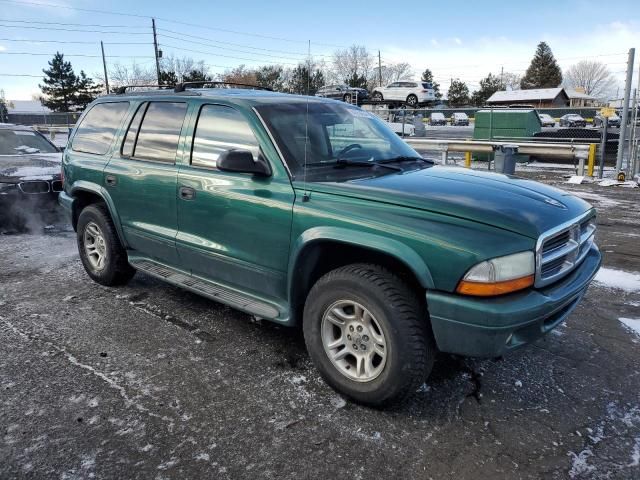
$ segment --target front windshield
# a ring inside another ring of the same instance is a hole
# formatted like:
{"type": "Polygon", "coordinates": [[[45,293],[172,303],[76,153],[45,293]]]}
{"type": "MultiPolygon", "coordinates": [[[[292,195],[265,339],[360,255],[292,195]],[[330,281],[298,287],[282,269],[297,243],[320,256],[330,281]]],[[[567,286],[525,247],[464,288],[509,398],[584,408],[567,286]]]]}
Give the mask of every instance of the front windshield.
{"type": "Polygon", "coordinates": [[[45,139],[42,135],[34,131],[28,130],[22,130],[0,129],[0,155],[22,155],[38,153],[55,153],[58,151],[56,147],[45,139]]]}
{"type": "Polygon", "coordinates": [[[272,133],[294,178],[301,178],[306,164],[306,181],[337,181],[389,173],[386,168],[374,171],[366,164],[375,162],[386,161],[401,157],[419,157],[419,154],[398,137],[383,121],[359,108],[338,103],[312,102],[295,102],[261,105],[256,108],[272,133]],[[340,169],[335,167],[340,161],[359,163],[368,162],[361,168],[340,169]]]}

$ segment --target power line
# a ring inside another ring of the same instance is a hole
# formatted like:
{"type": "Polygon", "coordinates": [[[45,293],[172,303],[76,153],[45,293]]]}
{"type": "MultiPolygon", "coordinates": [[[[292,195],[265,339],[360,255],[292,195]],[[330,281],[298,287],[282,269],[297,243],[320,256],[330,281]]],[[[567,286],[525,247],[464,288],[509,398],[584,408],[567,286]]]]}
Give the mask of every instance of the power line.
{"type": "MultiPolygon", "coordinates": [[[[0,55],[12,55],[35,56],[50,56],[52,57],[57,54],[49,53],[21,52],[12,52],[0,51],[0,55]]],[[[111,55],[105,57],[109,58],[154,58],[149,56],[131,55],[111,55]]],[[[101,55],[81,54],[72,54],[64,53],[65,56],[76,57],[101,58],[101,55]]]]}
{"type": "MultiPolygon", "coordinates": [[[[0,38],[0,41],[20,42],[35,43],[47,43],[70,44],[77,44],[96,45],[100,42],[96,41],[71,41],[49,40],[18,39],[0,38]]],[[[150,42],[104,42],[105,45],[150,45],[150,42]]]]}
{"type": "Polygon", "coordinates": [[[11,23],[23,23],[27,24],[50,25],[79,26],[88,27],[113,28],[147,28],[140,25],[115,25],[93,24],[76,23],[64,22],[46,22],[30,20],[18,20],[0,19],[0,22],[11,23]]]}
{"type": "MultiPolygon", "coordinates": [[[[226,55],[222,54],[207,52],[196,50],[179,47],[163,43],[162,46],[167,48],[171,48],[176,50],[189,52],[212,56],[227,58],[238,60],[248,61],[255,62],[260,62],[265,63],[265,60],[259,59],[240,57],[226,55]]],[[[283,62],[277,62],[284,65],[290,65],[297,66],[297,63],[283,62]]]]}
{"type": "MultiPolygon", "coordinates": [[[[51,27],[26,26],[22,25],[0,25],[0,27],[9,28],[19,28],[41,30],[52,31],[50,30],[57,31],[82,32],[89,33],[116,34],[121,35],[149,35],[149,32],[135,32],[113,31],[92,30],[82,29],[71,29],[51,27]]],[[[5,0],[0,0],[0,1],[7,1],[5,0]]]]}
{"type": "MultiPolygon", "coordinates": [[[[7,0],[0,0],[0,2],[21,5],[31,5],[43,7],[53,7],[63,9],[111,15],[115,15],[129,17],[151,19],[152,15],[145,15],[86,8],[74,7],[66,5],[43,3],[29,1],[7,0]]],[[[197,24],[175,20],[169,18],[155,17],[158,20],[165,22],[194,27],[210,30],[254,37],[258,38],[275,40],[293,43],[308,43],[304,40],[296,40],[288,38],[267,35],[255,33],[245,32],[197,24]]],[[[341,48],[345,46],[316,42],[311,42],[314,44],[341,48]]]]}

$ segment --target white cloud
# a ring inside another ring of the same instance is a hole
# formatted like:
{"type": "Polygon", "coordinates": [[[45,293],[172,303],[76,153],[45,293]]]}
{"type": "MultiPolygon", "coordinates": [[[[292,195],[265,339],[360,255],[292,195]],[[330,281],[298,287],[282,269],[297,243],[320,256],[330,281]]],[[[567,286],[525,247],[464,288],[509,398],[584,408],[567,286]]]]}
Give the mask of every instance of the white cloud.
{"type": "Polygon", "coordinates": [[[7,48],[2,45],[0,45],[0,51],[5,51],[6,49],[7,48]]]}
{"type": "MultiPolygon", "coordinates": [[[[459,78],[468,83],[471,90],[479,88],[478,82],[489,73],[499,74],[503,66],[505,71],[523,74],[528,66],[535,51],[538,41],[525,42],[521,40],[502,36],[493,37],[485,36],[464,44],[458,43],[453,38],[453,44],[437,44],[432,41],[433,48],[408,49],[398,44],[383,48],[386,62],[408,62],[414,67],[416,78],[426,67],[431,69],[437,81],[447,87],[451,78],[459,78]]],[[[571,30],[561,34],[542,33],[540,38],[549,44],[563,71],[580,60],[591,59],[605,63],[621,85],[624,81],[628,48],[640,46],[640,25],[626,22],[615,22],[608,24],[600,25],[591,30],[579,31],[571,30]]],[[[636,73],[640,58],[640,50],[636,54],[636,73]]],[[[634,82],[638,79],[635,73],[634,82]]]]}

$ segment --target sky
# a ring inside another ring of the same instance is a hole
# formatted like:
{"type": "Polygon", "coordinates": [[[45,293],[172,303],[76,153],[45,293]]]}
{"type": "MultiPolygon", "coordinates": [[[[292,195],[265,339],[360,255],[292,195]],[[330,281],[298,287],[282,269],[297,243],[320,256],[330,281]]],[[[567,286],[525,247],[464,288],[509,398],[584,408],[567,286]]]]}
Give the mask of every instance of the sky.
{"type": "MultiPolygon", "coordinates": [[[[446,88],[452,78],[461,78],[473,92],[487,74],[505,72],[524,73],[540,41],[547,41],[563,70],[584,59],[596,60],[606,64],[617,80],[622,91],[628,49],[640,46],[640,8],[637,1],[618,0],[612,3],[591,0],[447,2],[419,1],[406,3],[372,0],[362,3],[327,0],[320,2],[245,0],[241,2],[193,0],[185,3],[160,0],[116,1],[80,0],[0,0],[0,88],[9,100],[26,100],[39,93],[42,71],[56,51],[63,52],[76,71],[84,70],[91,78],[101,74],[100,41],[105,42],[108,69],[116,63],[128,65],[134,62],[146,68],[154,66],[151,17],[156,17],[159,44],[165,55],[187,56],[207,64],[211,73],[218,73],[241,64],[255,66],[276,63],[292,66],[305,59],[308,49],[316,59],[331,60],[334,51],[354,44],[363,45],[376,55],[380,50],[383,66],[405,61],[411,64],[416,80],[425,68],[430,68],[438,82],[446,88]]],[[[640,57],[638,50],[634,75],[635,87],[640,57]]]]}

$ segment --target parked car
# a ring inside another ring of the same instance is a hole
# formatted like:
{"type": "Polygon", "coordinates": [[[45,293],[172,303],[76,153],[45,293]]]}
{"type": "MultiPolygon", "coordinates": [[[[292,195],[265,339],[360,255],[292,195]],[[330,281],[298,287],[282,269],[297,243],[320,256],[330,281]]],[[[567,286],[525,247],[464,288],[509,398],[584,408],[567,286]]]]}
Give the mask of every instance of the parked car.
{"type": "Polygon", "coordinates": [[[443,113],[439,112],[433,112],[430,116],[429,124],[433,126],[442,126],[447,125],[447,120],[443,113]]]}
{"type": "MultiPolygon", "coordinates": [[[[621,127],[621,119],[618,115],[614,113],[614,114],[608,117],[608,127],[621,127]]],[[[604,117],[598,112],[594,117],[593,123],[595,127],[600,127],[604,125],[604,117]]]]}
{"type": "Polygon", "coordinates": [[[560,127],[586,127],[586,121],[581,115],[577,114],[564,114],[560,119],[559,123],[560,127]]]}
{"type": "Polygon", "coordinates": [[[435,95],[432,84],[428,82],[399,81],[390,84],[385,87],[376,87],[372,93],[372,99],[379,102],[386,101],[392,101],[404,103],[412,107],[416,107],[422,104],[435,101],[435,95]]]}
{"type": "Polygon", "coordinates": [[[451,119],[451,125],[456,126],[468,126],[469,124],[469,118],[466,113],[460,112],[456,112],[452,114],[451,119]]]}
{"type": "Polygon", "coordinates": [[[363,100],[367,100],[369,98],[369,94],[367,90],[363,88],[351,87],[345,84],[338,85],[331,85],[322,87],[316,92],[315,96],[327,98],[331,98],[341,100],[348,103],[352,103],[355,98],[359,102],[363,100]]]}
{"type": "Polygon", "coordinates": [[[542,127],[555,127],[556,123],[555,119],[548,114],[544,113],[540,113],[538,114],[542,127]]]}
{"type": "Polygon", "coordinates": [[[61,172],[61,151],[39,132],[30,127],[7,124],[0,124],[0,226],[22,229],[26,226],[28,220],[35,215],[39,215],[43,209],[56,209],[58,192],[62,191],[61,172]]]}
{"type": "Polygon", "coordinates": [[[378,407],[404,401],[418,390],[430,373],[437,351],[476,357],[498,357],[535,340],[565,321],[583,297],[602,260],[594,242],[596,211],[583,200],[567,192],[526,179],[492,173],[434,165],[397,136],[385,122],[358,107],[321,98],[226,88],[189,89],[177,84],[176,89],[102,96],[91,104],[78,121],[63,156],[64,190],[59,197],[77,234],[78,255],[90,279],[111,287],[128,282],[137,270],[258,317],[288,326],[301,324],[310,357],[327,384],[357,402],[378,407]]]}

